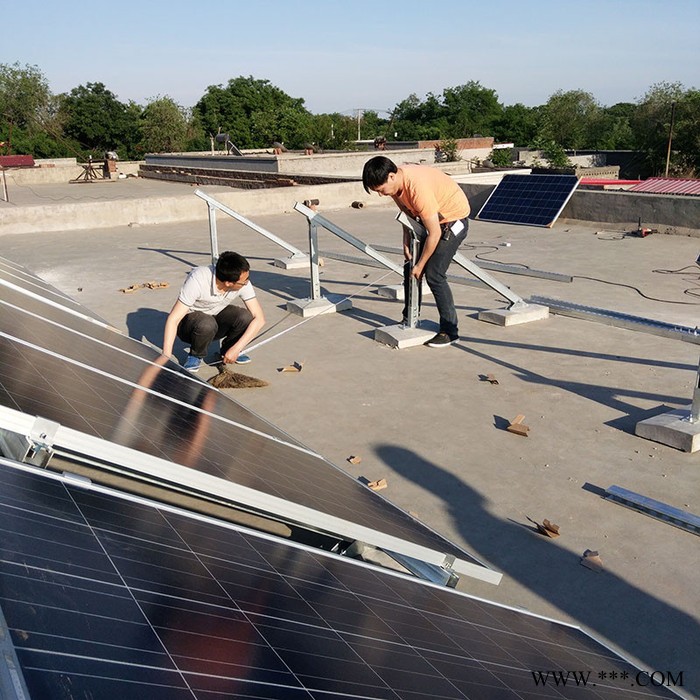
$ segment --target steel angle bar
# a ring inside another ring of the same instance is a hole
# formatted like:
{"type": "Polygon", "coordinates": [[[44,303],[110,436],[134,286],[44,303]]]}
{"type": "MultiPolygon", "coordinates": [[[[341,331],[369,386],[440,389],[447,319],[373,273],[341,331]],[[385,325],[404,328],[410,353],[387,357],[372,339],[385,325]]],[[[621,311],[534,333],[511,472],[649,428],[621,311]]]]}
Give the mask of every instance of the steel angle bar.
{"type": "MultiPolygon", "coordinates": [[[[573,282],[573,276],[565,274],[506,264],[504,263],[496,263],[482,260],[472,261],[483,269],[503,272],[509,274],[539,278],[568,283],[573,282]]],[[[373,248],[379,252],[401,254],[401,249],[397,247],[373,244],[373,248]]]]}
{"type": "MultiPolygon", "coordinates": [[[[334,252],[328,251],[320,251],[319,254],[322,258],[337,260],[343,262],[377,268],[384,268],[384,265],[371,259],[334,252]]],[[[488,285],[480,280],[468,278],[463,276],[453,275],[445,275],[449,281],[458,284],[483,288],[488,287],[488,285]]]]}
{"type": "Polygon", "coordinates": [[[605,492],[605,498],[659,520],[700,536],[700,517],[656,500],[613,484],[605,492]]]}
{"type": "Polygon", "coordinates": [[[396,264],[362,241],[346,231],[312,209],[297,201],[294,206],[295,210],[307,217],[310,224],[313,222],[317,225],[322,227],[350,244],[359,250],[391,270],[403,277],[403,267],[396,264]]]}
{"type": "MultiPolygon", "coordinates": [[[[454,261],[486,285],[511,302],[511,308],[515,309],[521,306],[525,305],[525,301],[517,294],[487,273],[474,263],[458,252],[453,257],[454,261]]],[[[413,229],[417,236],[423,238],[426,234],[426,230],[420,223],[407,216],[403,211],[395,218],[404,226],[413,229]]]]}
{"type": "Polygon", "coordinates": [[[547,305],[552,313],[599,322],[604,324],[681,340],[692,343],[700,344],[700,328],[684,326],[654,320],[646,318],[599,308],[591,307],[541,296],[533,296],[528,299],[528,303],[547,305]]]}
{"type": "MultiPolygon", "coordinates": [[[[200,190],[195,190],[194,194],[204,200],[210,207],[210,212],[212,207],[219,210],[228,215],[255,231],[261,234],[273,242],[279,245],[289,252],[295,257],[307,257],[304,253],[274,234],[244,217],[227,206],[206,194],[200,190]]],[[[216,236],[215,225],[211,236],[216,236]]],[[[211,249],[216,247],[214,242],[211,249]]],[[[210,213],[210,222],[212,217],[210,213]]]]}
{"type": "MultiPolygon", "coordinates": [[[[474,563],[373,529],[258,490],[239,484],[127,447],[59,425],[53,437],[53,449],[75,458],[97,455],[102,463],[114,465],[125,472],[142,475],[148,482],[154,480],[224,500],[244,510],[268,516],[343,538],[362,542],[380,549],[398,553],[491,583],[498,584],[503,574],[474,563]]],[[[31,434],[36,417],[0,405],[0,427],[25,435],[31,434]]]]}

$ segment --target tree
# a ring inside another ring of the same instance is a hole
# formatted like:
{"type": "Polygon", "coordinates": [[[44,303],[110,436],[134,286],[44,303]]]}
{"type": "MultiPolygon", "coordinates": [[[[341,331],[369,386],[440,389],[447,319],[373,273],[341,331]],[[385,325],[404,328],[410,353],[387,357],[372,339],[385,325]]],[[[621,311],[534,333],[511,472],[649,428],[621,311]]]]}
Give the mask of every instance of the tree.
{"type": "Polygon", "coordinates": [[[174,102],[171,98],[166,96],[153,99],[145,108],[140,117],[140,127],[141,139],[140,148],[144,153],[173,152],[185,150],[188,139],[188,122],[183,108],[174,102]]]}
{"type": "Polygon", "coordinates": [[[231,79],[226,86],[209,86],[206,93],[194,107],[204,130],[210,134],[217,134],[220,130],[230,134],[231,139],[239,148],[267,148],[275,141],[294,141],[286,144],[290,148],[303,146],[307,125],[303,121],[311,116],[304,106],[304,99],[293,98],[266,80],[258,80],[250,76],[231,79]]]}
{"type": "Polygon", "coordinates": [[[645,175],[664,175],[668,151],[669,135],[672,135],[671,167],[669,173],[675,175],[689,175],[700,171],[700,96],[695,89],[686,91],[680,83],[661,82],[652,86],[640,102],[632,120],[632,126],[636,148],[644,154],[646,169],[645,175]],[[673,134],[671,134],[671,121],[673,115],[673,134]]]}
{"type": "MultiPolygon", "coordinates": [[[[7,151],[11,150],[13,128],[25,131],[29,137],[38,131],[42,116],[47,112],[50,101],[50,93],[48,83],[38,67],[27,65],[23,67],[18,63],[12,65],[0,64],[0,123],[4,121],[7,125],[6,137],[8,142],[7,151]]],[[[4,129],[1,133],[5,135],[4,129]]]]}
{"type": "Polygon", "coordinates": [[[68,95],[63,96],[61,107],[65,120],[64,130],[66,135],[76,140],[86,152],[94,155],[109,150],[116,150],[122,158],[131,158],[139,153],[138,145],[140,141],[139,122],[142,108],[132,102],[126,105],[118,101],[115,95],[101,83],[88,83],[73,89],[68,95]]]}
{"type": "Polygon", "coordinates": [[[511,142],[518,146],[524,146],[533,142],[537,135],[539,127],[541,108],[537,107],[530,108],[520,103],[504,107],[501,116],[493,123],[493,135],[496,141],[502,143],[511,142]]]}
{"type": "Polygon", "coordinates": [[[471,81],[463,85],[451,88],[446,88],[443,92],[444,115],[447,122],[447,135],[456,138],[469,137],[477,135],[485,136],[493,134],[494,128],[503,111],[495,91],[484,87],[477,81],[471,81]]]}
{"type": "Polygon", "coordinates": [[[539,136],[546,141],[553,141],[565,149],[576,151],[587,146],[593,133],[600,108],[593,96],[589,93],[581,90],[576,90],[565,92],[559,90],[550,97],[543,109],[542,122],[539,136]]]}

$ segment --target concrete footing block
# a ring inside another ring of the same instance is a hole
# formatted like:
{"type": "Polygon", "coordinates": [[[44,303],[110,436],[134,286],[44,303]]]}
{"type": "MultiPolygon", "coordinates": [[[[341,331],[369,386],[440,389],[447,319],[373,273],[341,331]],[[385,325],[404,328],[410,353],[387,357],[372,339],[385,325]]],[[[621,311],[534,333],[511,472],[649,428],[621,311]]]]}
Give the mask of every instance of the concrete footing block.
{"type": "Polygon", "coordinates": [[[535,304],[525,304],[512,309],[501,309],[481,311],[478,316],[480,320],[503,326],[507,326],[531,322],[545,319],[549,317],[549,307],[535,304]]]}
{"type": "Polygon", "coordinates": [[[375,329],[374,337],[375,341],[393,347],[400,349],[421,345],[432,338],[436,334],[436,330],[431,330],[423,328],[413,328],[407,327],[401,324],[396,324],[375,329]]]}
{"type": "Polygon", "coordinates": [[[304,319],[326,313],[333,313],[346,310],[352,308],[352,302],[348,299],[340,299],[340,301],[334,301],[333,299],[324,297],[315,300],[307,299],[298,299],[287,302],[287,310],[292,313],[302,316],[304,319]]]}
{"type": "Polygon", "coordinates": [[[646,419],[636,424],[635,435],[687,452],[694,452],[700,449],[700,421],[690,422],[691,409],[692,405],[675,410],[646,419]]]}
{"type": "MultiPolygon", "coordinates": [[[[401,301],[405,301],[404,285],[387,285],[389,286],[379,287],[377,291],[378,295],[383,297],[401,301]]],[[[424,284],[422,290],[423,297],[431,297],[432,293],[426,283],[424,284]]]]}
{"type": "Polygon", "coordinates": [[[274,266],[287,270],[292,269],[300,269],[304,268],[308,269],[310,264],[310,259],[307,255],[299,256],[294,256],[294,255],[287,258],[274,259],[274,266]]]}

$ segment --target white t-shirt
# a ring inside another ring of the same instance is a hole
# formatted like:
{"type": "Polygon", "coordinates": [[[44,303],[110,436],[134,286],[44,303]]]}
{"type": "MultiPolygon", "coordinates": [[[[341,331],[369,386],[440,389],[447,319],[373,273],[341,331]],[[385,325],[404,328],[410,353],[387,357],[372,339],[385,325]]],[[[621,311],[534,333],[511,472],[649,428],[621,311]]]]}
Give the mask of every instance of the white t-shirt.
{"type": "Polygon", "coordinates": [[[209,315],[216,315],[232,302],[239,296],[244,302],[256,297],[255,291],[250,281],[239,289],[221,292],[216,286],[215,265],[196,267],[189,274],[180,291],[178,299],[192,311],[200,311],[209,315]]]}

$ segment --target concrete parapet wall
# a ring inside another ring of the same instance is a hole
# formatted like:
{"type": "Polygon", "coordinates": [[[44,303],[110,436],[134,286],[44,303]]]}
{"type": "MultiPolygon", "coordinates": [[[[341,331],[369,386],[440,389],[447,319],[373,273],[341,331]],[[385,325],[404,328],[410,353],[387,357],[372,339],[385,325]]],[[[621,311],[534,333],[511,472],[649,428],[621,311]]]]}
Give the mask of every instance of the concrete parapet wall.
{"type": "MultiPolygon", "coordinates": [[[[8,187],[13,185],[22,186],[29,186],[33,184],[54,184],[67,183],[75,179],[83,173],[83,166],[77,163],[75,158],[67,158],[65,159],[48,159],[36,161],[37,166],[32,168],[12,168],[5,171],[8,187]]],[[[140,162],[126,162],[118,161],[117,166],[117,173],[137,175],[140,162]]],[[[94,161],[93,165],[97,173],[101,176],[102,172],[102,161],[94,161]]]]}
{"type": "Polygon", "coordinates": [[[577,190],[562,211],[561,218],[603,223],[610,223],[631,229],[637,227],[640,217],[642,226],[649,228],[656,228],[662,233],[682,233],[700,236],[700,197],[688,196],[654,195],[621,191],[603,191],[577,190]]]}
{"type": "MultiPolygon", "coordinates": [[[[208,210],[206,203],[193,194],[187,195],[136,198],[67,203],[63,202],[29,209],[24,207],[10,208],[3,210],[0,220],[0,235],[91,229],[135,225],[144,225],[207,220],[208,210]]],[[[370,201],[359,182],[324,185],[314,185],[258,190],[241,190],[229,189],[209,194],[227,206],[247,217],[265,214],[291,212],[296,202],[311,199],[319,199],[322,208],[327,209],[350,207],[353,201],[360,200],[367,204],[386,203],[377,196],[370,201]]]]}

